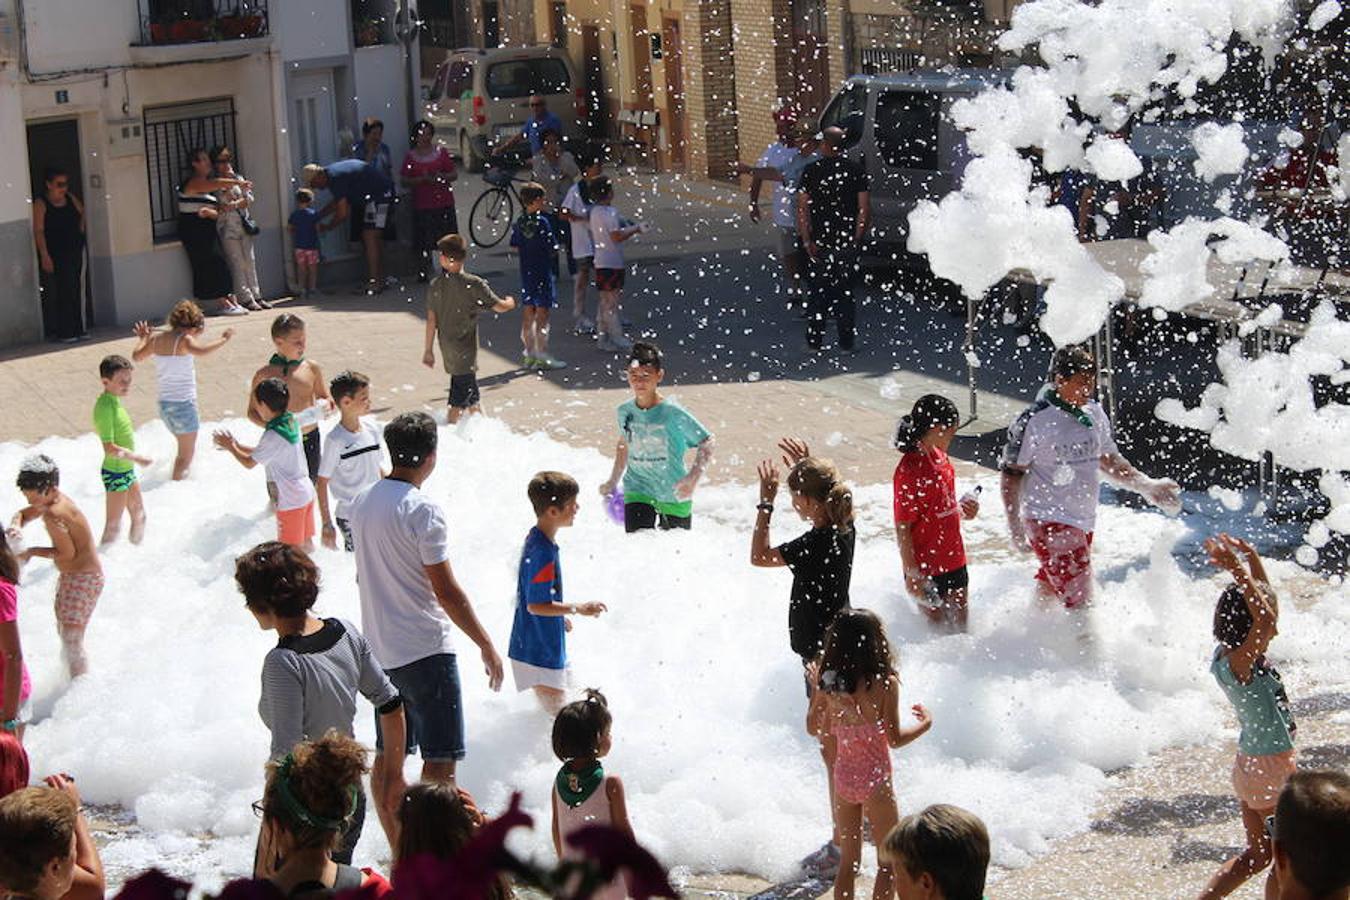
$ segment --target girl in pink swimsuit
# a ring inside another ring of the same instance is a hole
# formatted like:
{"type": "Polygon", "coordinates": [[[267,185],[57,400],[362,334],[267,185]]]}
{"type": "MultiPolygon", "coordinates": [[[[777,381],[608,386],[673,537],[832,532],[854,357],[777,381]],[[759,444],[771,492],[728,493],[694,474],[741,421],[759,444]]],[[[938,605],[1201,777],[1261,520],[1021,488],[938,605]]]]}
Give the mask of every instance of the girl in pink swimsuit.
{"type": "MultiPolygon", "coordinates": [[[[554,844],[560,860],[582,860],[585,854],[568,844],[568,837],[587,826],[604,825],[626,832],[632,839],[633,833],[627,814],[623,785],[617,776],[606,775],[600,760],[611,748],[610,728],[612,721],[605,697],[597,690],[587,689],[585,699],[570,703],[560,711],[553,724],[552,741],[555,754],[564,761],[556,777],[552,798],[552,832],[554,844]]],[[[596,900],[621,900],[628,896],[623,877],[618,875],[589,895],[596,900]]]]}
{"type": "MultiPolygon", "coordinates": [[[[835,821],[841,840],[841,860],[834,884],[835,900],[851,899],[862,850],[862,819],[865,814],[875,836],[882,839],[898,822],[898,810],[893,788],[890,751],[912,742],[931,728],[931,717],[920,703],[911,708],[917,724],[903,728],[899,721],[899,677],[882,622],[868,610],[846,608],[838,614],[826,635],[823,654],[813,673],[818,689],[812,698],[806,722],[810,734],[834,736],[838,750],[833,769],[835,821]]],[[[879,858],[873,900],[892,897],[893,879],[890,866],[879,858]]]]}

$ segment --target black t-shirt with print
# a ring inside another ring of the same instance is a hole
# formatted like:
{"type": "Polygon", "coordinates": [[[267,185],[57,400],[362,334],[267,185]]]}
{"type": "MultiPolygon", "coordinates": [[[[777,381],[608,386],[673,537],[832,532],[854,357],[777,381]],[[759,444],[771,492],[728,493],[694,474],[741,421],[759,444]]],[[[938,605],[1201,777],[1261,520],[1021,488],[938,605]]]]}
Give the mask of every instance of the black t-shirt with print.
{"type": "Polygon", "coordinates": [[[789,609],[789,634],[792,650],[805,660],[814,659],[822,650],[826,631],[837,614],[849,604],[849,591],[855,539],[855,530],[840,531],[831,526],[816,528],[777,548],[794,576],[789,609]]]}
{"type": "Polygon", "coordinates": [[[811,236],[815,243],[827,246],[837,246],[851,242],[856,232],[859,213],[858,194],[869,190],[869,178],[862,166],[843,156],[823,157],[805,168],[797,188],[809,195],[811,236]]]}

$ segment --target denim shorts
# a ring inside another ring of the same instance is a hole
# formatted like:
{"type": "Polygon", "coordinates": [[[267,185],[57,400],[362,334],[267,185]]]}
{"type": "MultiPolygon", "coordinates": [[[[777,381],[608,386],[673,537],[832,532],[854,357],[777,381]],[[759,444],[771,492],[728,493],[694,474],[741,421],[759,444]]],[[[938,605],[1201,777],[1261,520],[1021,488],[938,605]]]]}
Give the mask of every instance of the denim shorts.
{"type": "MultiPolygon", "coordinates": [[[[464,726],[459,674],[455,654],[436,654],[398,668],[386,670],[387,675],[402,697],[406,720],[407,739],[406,754],[411,755],[420,749],[423,762],[444,762],[463,759],[465,755],[464,726]]],[[[379,711],[375,713],[377,751],[383,749],[379,711]]]]}
{"type": "Polygon", "coordinates": [[[195,401],[187,400],[183,401],[165,400],[159,400],[160,417],[172,434],[179,435],[194,433],[199,430],[199,415],[195,401]]]}

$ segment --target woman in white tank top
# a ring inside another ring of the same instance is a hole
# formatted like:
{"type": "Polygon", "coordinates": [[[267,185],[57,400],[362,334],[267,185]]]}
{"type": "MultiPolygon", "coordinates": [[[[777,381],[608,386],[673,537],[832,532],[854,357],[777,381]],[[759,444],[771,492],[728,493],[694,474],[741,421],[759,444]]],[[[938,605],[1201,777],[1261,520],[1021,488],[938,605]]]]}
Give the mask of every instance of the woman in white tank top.
{"type": "Polygon", "coordinates": [[[177,441],[177,451],[172,478],[179,481],[186,476],[194,455],[199,421],[196,398],[195,357],[213,352],[230,340],[234,333],[232,328],[225,329],[219,338],[206,343],[198,340],[205,327],[205,318],[200,308],[192,300],[183,300],[173,307],[166,322],[168,331],[155,332],[147,321],[137,322],[133,329],[139,341],[132,354],[134,362],[141,362],[148,357],[153,357],[157,372],[160,416],[177,441]]]}

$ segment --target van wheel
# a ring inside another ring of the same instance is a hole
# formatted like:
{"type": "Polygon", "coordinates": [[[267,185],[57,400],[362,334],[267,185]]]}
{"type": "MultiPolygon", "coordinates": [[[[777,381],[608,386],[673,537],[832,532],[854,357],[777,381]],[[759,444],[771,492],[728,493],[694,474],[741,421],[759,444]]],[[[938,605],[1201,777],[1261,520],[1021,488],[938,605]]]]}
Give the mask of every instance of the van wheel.
{"type": "Polygon", "coordinates": [[[460,155],[462,163],[467,171],[475,173],[482,171],[483,167],[483,159],[474,152],[473,143],[467,132],[461,132],[459,141],[460,145],[460,155]]]}

